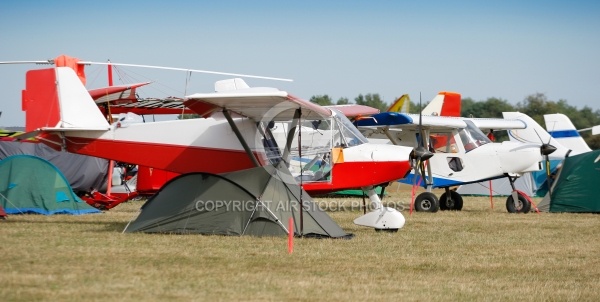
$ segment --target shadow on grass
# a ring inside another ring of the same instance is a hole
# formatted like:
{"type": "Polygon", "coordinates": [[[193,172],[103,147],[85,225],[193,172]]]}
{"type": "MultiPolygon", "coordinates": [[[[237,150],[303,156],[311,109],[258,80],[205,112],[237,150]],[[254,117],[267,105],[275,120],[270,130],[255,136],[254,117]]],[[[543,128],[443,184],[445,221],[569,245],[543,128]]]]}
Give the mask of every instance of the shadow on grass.
{"type": "Polygon", "coordinates": [[[17,215],[11,215],[10,217],[4,220],[0,220],[0,225],[4,225],[6,227],[10,227],[11,225],[24,224],[49,225],[67,225],[78,226],[90,225],[99,226],[100,228],[89,229],[86,231],[101,232],[117,232],[121,233],[125,228],[129,221],[124,222],[120,221],[91,220],[77,220],[73,221],[57,220],[44,220],[30,219],[33,217],[45,217],[40,215],[30,215],[30,217],[21,216],[15,217],[17,215]]]}

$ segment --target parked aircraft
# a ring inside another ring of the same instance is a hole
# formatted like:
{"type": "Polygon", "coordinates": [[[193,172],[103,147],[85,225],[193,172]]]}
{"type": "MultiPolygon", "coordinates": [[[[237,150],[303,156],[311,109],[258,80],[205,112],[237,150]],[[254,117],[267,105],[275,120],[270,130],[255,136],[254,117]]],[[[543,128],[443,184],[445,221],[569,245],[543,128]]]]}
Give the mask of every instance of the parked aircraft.
{"type": "MultiPolygon", "coordinates": [[[[435,212],[439,209],[446,210],[462,210],[463,198],[449,187],[499,178],[508,177],[511,183],[522,173],[540,170],[543,155],[553,152],[552,146],[538,142],[524,144],[511,142],[493,143],[480,129],[524,129],[526,124],[518,120],[500,119],[457,118],[453,117],[406,114],[387,112],[373,115],[371,119],[363,119],[356,122],[357,126],[366,137],[380,139],[398,145],[411,146],[422,149],[421,154],[414,152],[414,170],[404,182],[417,184],[416,175],[424,180],[423,186],[428,190],[415,199],[415,210],[435,212]],[[439,199],[431,192],[431,188],[444,188],[445,192],[439,199]]],[[[508,212],[529,212],[531,204],[528,196],[516,191],[507,200],[506,205],[508,212]]]]}
{"type": "Polygon", "coordinates": [[[287,161],[294,156],[303,157],[313,153],[316,158],[325,159],[331,168],[319,178],[305,179],[301,169],[299,179],[307,192],[322,192],[361,188],[367,191],[375,210],[355,219],[356,224],[387,230],[396,230],[404,225],[404,217],[395,209],[382,206],[372,186],[391,182],[405,176],[410,170],[408,156],[412,148],[368,143],[345,116],[338,111],[319,106],[274,88],[251,88],[240,78],[216,82],[215,92],[194,94],[186,97],[184,103],[186,107],[203,117],[198,119],[129,124],[117,122],[109,124],[74,70],[66,66],[28,71],[26,77],[26,88],[23,92],[23,108],[26,112],[27,126],[36,129],[27,133],[23,138],[34,135],[44,143],[57,149],[151,167],[183,174],[194,172],[224,173],[269,164],[279,160],[287,161]],[[272,132],[274,123],[291,122],[285,148],[277,146],[272,132]],[[321,121],[323,135],[318,140],[302,137],[301,126],[313,125],[314,121],[321,121]],[[298,131],[298,147],[291,145],[298,131]]]}

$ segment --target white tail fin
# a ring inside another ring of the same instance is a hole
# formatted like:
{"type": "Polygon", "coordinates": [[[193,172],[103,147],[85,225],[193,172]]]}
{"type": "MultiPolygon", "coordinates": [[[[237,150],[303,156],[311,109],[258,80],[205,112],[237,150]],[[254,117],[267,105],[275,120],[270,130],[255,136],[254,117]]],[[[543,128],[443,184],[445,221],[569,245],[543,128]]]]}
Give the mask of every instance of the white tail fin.
{"type": "Polygon", "coordinates": [[[558,113],[556,114],[550,114],[544,115],[546,129],[550,135],[564,146],[576,152],[581,153],[592,151],[591,150],[585,141],[581,136],[569,118],[563,114],[558,113]]]}
{"type": "Polygon", "coordinates": [[[109,124],[73,69],[66,67],[56,67],[56,68],[33,70],[27,72],[26,79],[26,88],[22,94],[22,106],[26,114],[26,131],[33,131],[37,129],[52,130],[62,129],[67,130],[109,130],[109,124]]]}

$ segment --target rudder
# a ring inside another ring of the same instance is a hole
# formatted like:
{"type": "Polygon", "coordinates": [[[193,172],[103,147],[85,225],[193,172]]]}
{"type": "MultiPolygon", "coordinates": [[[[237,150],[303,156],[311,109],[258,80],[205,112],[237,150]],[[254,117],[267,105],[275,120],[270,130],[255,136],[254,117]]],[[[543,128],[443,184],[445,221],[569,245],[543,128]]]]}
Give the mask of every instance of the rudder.
{"type": "Polygon", "coordinates": [[[26,88],[22,92],[22,110],[26,112],[26,133],[42,128],[57,128],[91,130],[107,130],[110,126],[73,69],[66,67],[56,67],[47,69],[31,70],[26,73],[26,88]]]}

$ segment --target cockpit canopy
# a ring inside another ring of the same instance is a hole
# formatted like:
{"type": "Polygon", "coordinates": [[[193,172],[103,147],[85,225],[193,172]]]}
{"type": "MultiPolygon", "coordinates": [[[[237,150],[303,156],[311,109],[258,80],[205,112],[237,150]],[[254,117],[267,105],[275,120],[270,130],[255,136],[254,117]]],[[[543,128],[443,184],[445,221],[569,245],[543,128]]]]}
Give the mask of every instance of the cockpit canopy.
{"type": "Polygon", "coordinates": [[[459,129],[458,133],[459,133],[461,140],[466,152],[468,152],[478,147],[486,144],[491,143],[491,140],[478,128],[469,120],[464,120],[468,127],[459,129]]]}

